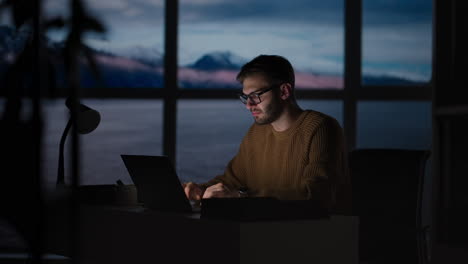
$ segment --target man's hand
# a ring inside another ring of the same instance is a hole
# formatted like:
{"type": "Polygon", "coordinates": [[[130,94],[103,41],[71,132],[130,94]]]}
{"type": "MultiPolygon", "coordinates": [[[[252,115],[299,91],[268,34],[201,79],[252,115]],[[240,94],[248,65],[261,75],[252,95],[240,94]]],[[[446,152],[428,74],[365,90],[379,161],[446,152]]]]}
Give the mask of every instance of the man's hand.
{"type": "Polygon", "coordinates": [[[239,197],[239,194],[237,190],[232,190],[222,183],[218,183],[207,188],[204,193],[203,195],[203,199],[211,198],[215,197],[218,198],[226,198],[239,197]]]}
{"type": "Polygon", "coordinates": [[[204,188],[203,188],[197,184],[192,182],[186,182],[188,183],[183,183],[182,185],[184,189],[185,194],[189,200],[197,200],[195,201],[201,200],[202,197],[204,192],[204,188]]]}

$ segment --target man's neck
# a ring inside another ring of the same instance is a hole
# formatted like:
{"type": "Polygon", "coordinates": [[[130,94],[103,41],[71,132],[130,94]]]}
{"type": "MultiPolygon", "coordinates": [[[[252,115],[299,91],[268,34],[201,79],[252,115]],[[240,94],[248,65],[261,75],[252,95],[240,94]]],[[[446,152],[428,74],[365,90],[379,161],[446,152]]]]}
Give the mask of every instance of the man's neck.
{"type": "Polygon", "coordinates": [[[294,104],[295,105],[287,105],[284,110],[283,112],[278,119],[271,123],[272,126],[275,131],[281,132],[286,130],[289,129],[292,125],[297,119],[303,111],[299,106],[294,104]]]}

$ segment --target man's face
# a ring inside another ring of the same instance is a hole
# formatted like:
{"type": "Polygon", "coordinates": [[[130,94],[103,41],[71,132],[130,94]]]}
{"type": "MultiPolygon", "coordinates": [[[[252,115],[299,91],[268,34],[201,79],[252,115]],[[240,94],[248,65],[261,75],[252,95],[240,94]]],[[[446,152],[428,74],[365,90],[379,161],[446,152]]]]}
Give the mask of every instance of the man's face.
{"type": "MultiPolygon", "coordinates": [[[[272,90],[264,93],[260,95],[261,102],[257,104],[252,103],[250,100],[247,100],[246,107],[251,113],[256,123],[261,125],[265,124],[269,124],[277,120],[281,114],[283,110],[281,99],[279,98],[278,91],[276,91],[277,87],[272,90]]],[[[259,75],[256,75],[245,78],[243,82],[243,88],[242,92],[246,95],[254,93],[258,93],[263,91],[271,87],[271,86],[263,76],[259,75]]]]}

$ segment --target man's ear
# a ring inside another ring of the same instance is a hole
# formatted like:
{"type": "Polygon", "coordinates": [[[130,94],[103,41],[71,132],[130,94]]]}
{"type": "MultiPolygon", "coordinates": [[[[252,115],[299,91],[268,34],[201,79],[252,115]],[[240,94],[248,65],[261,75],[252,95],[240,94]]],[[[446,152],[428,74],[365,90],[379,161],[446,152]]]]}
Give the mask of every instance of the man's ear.
{"type": "Polygon", "coordinates": [[[287,83],[282,83],[280,87],[280,95],[281,99],[285,100],[289,98],[291,96],[292,92],[292,88],[291,84],[287,83]]]}

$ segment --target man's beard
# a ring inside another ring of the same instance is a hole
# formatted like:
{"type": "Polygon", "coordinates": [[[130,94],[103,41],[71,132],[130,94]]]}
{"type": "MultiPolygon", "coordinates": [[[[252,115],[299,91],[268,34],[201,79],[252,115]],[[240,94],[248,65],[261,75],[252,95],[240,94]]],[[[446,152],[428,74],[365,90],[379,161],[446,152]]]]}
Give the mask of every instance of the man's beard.
{"type": "Polygon", "coordinates": [[[262,111],[263,117],[258,116],[253,118],[255,119],[256,124],[263,125],[270,124],[278,119],[281,114],[283,110],[280,99],[275,97],[274,98],[270,103],[265,109],[266,110],[262,111]]]}

